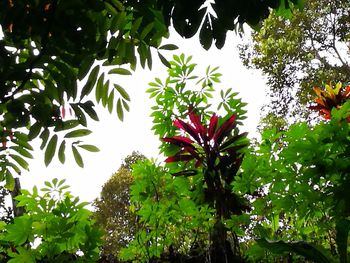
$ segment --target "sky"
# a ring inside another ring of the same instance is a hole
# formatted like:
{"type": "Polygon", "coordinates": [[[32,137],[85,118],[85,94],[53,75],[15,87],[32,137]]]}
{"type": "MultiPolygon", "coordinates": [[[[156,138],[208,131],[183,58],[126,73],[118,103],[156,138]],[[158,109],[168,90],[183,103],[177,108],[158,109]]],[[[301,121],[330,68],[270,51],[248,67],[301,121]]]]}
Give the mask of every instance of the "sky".
{"type": "MultiPolygon", "coordinates": [[[[90,120],[87,127],[94,132],[83,139],[86,144],[95,144],[101,151],[97,153],[90,153],[81,151],[85,165],[83,169],[76,165],[73,157],[70,153],[70,148],[66,150],[66,162],[63,166],[55,157],[53,162],[46,168],[44,162],[44,152],[38,149],[34,153],[34,159],[29,160],[30,170],[22,173],[21,178],[22,188],[30,190],[35,185],[42,188],[45,181],[49,181],[54,178],[65,179],[73,195],[79,196],[80,200],[90,202],[99,196],[103,185],[120,166],[123,159],[134,151],[138,151],[150,158],[157,158],[161,162],[163,157],[158,156],[159,138],[152,133],[152,121],[150,117],[152,101],[145,92],[149,88],[148,83],[153,81],[156,76],[163,80],[167,77],[167,69],[161,63],[154,53],[152,71],[139,67],[132,76],[117,76],[111,81],[117,83],[125,88],[131,97],[130,112],[125,115],[123,122],[119,121],[116,113],[109,114],[109,112],[98,105],[97,112],[101,121],[97,122],[90,120]]],[[[175,32],[171,32],[171,37],[161,44],[173,43],[180,48],[174,51],[166,51],[162,53],[169,61],[173,54],[179,54],[183,53],[187,56],[192,55],[194,63],[198,64],[197,76],[202,74],[208,65],[220,67],[219,72],[223,74],[220,83],[214,86],[217,90],[231,88],[239,93],[239,97],[247,104],[248,117],[244,122],[243,131],[248,131],[251,137],[257,136],[256,129],[260,115],[259,111],[266,98],[266,82],[259,71],[246,69],[241,63],[236,45],[241,40],[233,32],[228,35],[224,48],[219,50],[213,45],[209,51],[204,50],[201,46],[197,35],[191,39],[183,39],[175,32]]],[[[246,32],[245,37],[249,37],[250,33],[246,32]]]]}

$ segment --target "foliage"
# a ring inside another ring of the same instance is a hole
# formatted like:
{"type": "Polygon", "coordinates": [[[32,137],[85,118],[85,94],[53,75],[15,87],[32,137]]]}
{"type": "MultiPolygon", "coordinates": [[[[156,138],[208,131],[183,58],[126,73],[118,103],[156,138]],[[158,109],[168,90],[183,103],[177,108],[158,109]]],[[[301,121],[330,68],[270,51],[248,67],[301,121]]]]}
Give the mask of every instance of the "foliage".
{"type": "MultiPolygon", "coordinates": [[[[347,58],[349,49],[348,43],[349,37],[349,1],[343,0],[336,1],[328,0],[310,0],[305,2],[304,12],[295,11],[290,19],[286,20],[273,14],[266,19],[260,31],[252,33],[252,41],[240,46],[240,53],[244,64],[250,68],[260,69],[267,78],[270,100],[264,108],[264,117],[270,113],[276,116],[277,120],[283,119],[288,120],[287,125],[301,119],[310,120],[314,116],[305,107],[311,100],[313,92],[312,88],[331,83],[343,82],[346,86],[350,78],[349,69],[350,65],[347,58]]],[[[275,123],[273,119],[269,118],[263,121],[263,126],[270,122],[275,123]]]]}
{"type": "Polygon", "coordinates": [[[145,160],[145,156],[138,152],[134,152],[125,158],[121,166],[116,173],[112,175],[110,179],[104,184],[99,198],[94,201],[95,212],[94,213],[94,218],[99,226],[104,230],[104,234],[102,238],[104,242],[101,251],[102,256],[108,258],[116,258],[118,255],[121,248],[126,247],[129,242],[133,239],[137,230],[136,214],[130,210],[130,187],[134,180],[131,174],[131,166],[138,161],[145,160]]]}
{"type": "Polygon", "coordinates": [[[337,83],[335,87],[331,85],[326,85],[326,90],[322,90],[319,88],[314,88],[315,93],[317,94],[317,98],[315,99],[316,105],[309,108],[319,111],[320,115],[324,118],[327,119],[331,119],[331,111],[334,107],[335,108],[339,109],[346,101],[350,99],[350,86],[345,87],[342,87],[341,83],[337,83]]]}
{"type": "MultiPolygon", "coordinates": [[[[301,248],[308,246],[301,243],[287,243],[293,241],[310,242],[323,249],[317,251],[312,254],[324,258],[315,262],[324,262],[326,257],[331,261],[345,262],[348,256],[349,210],[349,196],[347,192],[350,181],[348,176],[350,149],[349,139],[350,127],[347,119],[349,115],[350,104],[348,100],[344,105],[333,107],[331,120],[327,122],[322,122],[311,128],[304,122],[292,124],[287,131],[278,133],[273,130],[267,130],[262,135],[262,143],[244,159],[242,166],[243,170],[241,178],[234,183],[234,190],[239,191],[250,191],[253,208],[251,218],[259,218],[252,221],[254,227],[253,236],[273,240],[281,240],[281,242],[269,244],[262,240],[263,247],[270,248],[275,252],[291,251],[310,258],[310,254],[306,255],[301,248]]],[[[261,254],[261,259],[266,258],[266,254],[261,254]]]]}
{"type": "Polygon", "coordinates": [[[161,61],[169,67],[168,62],[161,53],[162,50],[172,50],[178,48],[171,44],[161,46],[161,39],[167,36],[171,21],[181,36],[192,37],[201,26],[200,41],[207,50],[214,38],[218,47],[223,47],[225,40],[226,32],[235,28],[237,17],[239,23],[247,22],[255,26],[268,15],[270,6],[289,13],[295,4],[301,8],[302,0],[298,0],[259,2],[251,0],[246,3],[215,2],[203,7],[204,0],[193,1],[189,4],[183,0],[170,1],[156,0],[141,1],[97,0],[82,1],[34,0],[16,1],[9,0],[0,2],[0,31],[3,35],[0,39],[0,102],[0,134],[2,145],[0,159],[1,163],[0,180],[6,180],[8,189],[12,190],[14,174],[20,174],[22,169],[28,170],[29,165],[26,159],[32,157],[32,147],[30,141],[39,137],[42,141],[40,148],[45,151],[44,163],[48,166],[56,154],[60,162],[64,163],[66,147],[69,143],[75,162],[83,168],[84,163],[79,149],[95,152],[99,150],[94,146],[85,144],[76,138],[88,135],[91,131],[87,129],[87,117],[98,120],[94,104],[98,103],[112,112],[114,107],[120,120],[124,119],[124,111],[128,111],[130,98],[126,90],[117,83],[112,83],[110,75],[131,75],[130,70],[122,65],[127,64],[133,71],[137,66],[137,52],[142,67],[152,67],[152,59],[151,48],[155,48],[161,61]],[[209,12],[210,6],[216,11],[216,16],[209,12]],[[96,97],[91,101],[92,93],[96,97]],[[253,2],[255,8],[250,8],[253,2]]]}
{"type": "Polygon", "coordinates": [[[13,218],[13,212],[11,207],[9,206],[8,205],[8,199],[10,195],[10,193],[4,186],[0,187],[0,221],[4,221],[5,223],[9,223],[13,218]]]}
{"type": "Polygon", "coordinates": [[[129,109],[128,103],[130,99],[125,89],[116,83],[110,83],[109,76],[116,75],[130,75],[130,71],[121,65],[126,64],[135,70],[137,60],[135,55],[138,51],[141,65],[145,67],[145,61],[151,67],[151,47],[167,50],[167,46],[160,47],[161,38],[168,35],[162,15],[149,9],[136,9],[117,1],[29,1],[2,1],[0,5],[0,20],[3,36],[0,41],[0,84],[2,88],[0,96],[1,103],[0,112],[0,131],[2,144],[1,153],[1,180],[7,180],[7,188],[12,189],[13,173],[21,174],[21,169],[28,169],[27,158],[32,158],[30,141],[38,137],[42,140],[41,149],[45,151],[45,164],[48,165],[56,154],[63,164],[65,160],[65,151],[69,144],[78,166],[84,166],[79,149],[95,152],[99,150],[94,146],[85,144],[79,139],[92,133],[87,128],[87,117],[98,121],[98,116],[94,109],[95,103],[101,104],[111,112],[115,107],[119,118],[123,119],[123,111],[129,109]],[[96,98],[91,101],[93,93],[96,98]]]}
{"type": "MultiPolygon", "coordinates": [[[[200,78],[194,75],[196,65],[191,62],[191,57],[186,58],[183,54],[175,57],[170,63],[172,67],[168,69],[169,76],[163,83],[158,77],[151,83],[148,91],[157,104],[152,107],[153,129],[156,135],[160,135],[163,142],[159,149],[168,156],[166,167],[161,166],[151,162],[140,163],[134,167],[133,174],[135,181],[132,187],[132,201],[142,224],[135,238],[121,254],[122,259],[143,261],[162,260],[189,260],[191,256],[199,262],[204,261],[207,253],[213,258],[216,252],[214,244],[218,240],[224,241],[227,251],[231,251],[226,230],[222,223],[222,219],[229,218],[232,212],[239,214],[247,208],[241,203],[242,199],[231,192],[231,183],[239,166],[241,154],[238,150],[246,145],[245,134],[240,134],[236,124],[245,118],[244,103],[235,98],[237,94],[230,89],[220,92],[221,99],[218,103],[217,109],[225,112],[228,117],[221,119],[210,111],[214,83],[219,83],[221,74],[217,72],[217,68],[207,68],[204,77],[200,78]],[[175,127],[182,129],[190,134],[191,138],[180,135],[175,127]],[[191,125],[182,120],[188,116],[190,117],[191,125]],[[202,123],[210,123],[208,129],[202,123]],[[230,153],[226,157],[225,152],[230,153]]],[[[232,234],[234,240],[236,235],[232,234]]]]}
{"type": "Polygon", "coordinates": [[[149,262],[158,258],[162,260],[179,260],[184,256],[186,258],[196,251],[200,256],[208,245],[207,241],[207,233],[213,223],[212,215],[213,211],[207,206],[198,207],[194,201],[189,198],[191,195],[191,188],[194,186],[188,178],[180,177],[173,177],[166,168],[160,166],[148,160],[146,160],[141,163],[134,165],[133,173],[134,183],[131,187],[131,198],[132,204],[131,208],[135,210],[138,216],[139,230],[127,248],[122,249],[120,256],[123,260],[134,260],[137,262],[149,262]]]}
{"type": "Polygon", "coordinates": [[[14,218],[13,223],[5,224],[2,220],[0,237],[2,257],[10,262],[68,262],[72,261],[83,262],[95,262],[99,257],[99,246],[101,242],[100,238],[101,234],[99,229],[91,219],[92,212],[84,208],[88,203],[80,203],[78,198],[74,198],[67,190],[68,186],[64,184],[64,180],[53,179],[52,182],[45,182],[45,187],[40,190],[44,193],[41,195],[35,186],[32,193],[26,190],[22,190],[22,194],[15,198],[19,201],[18,206],[24,207],[26,212],[24,215],[14,218]]]}
{"type": "Polygon", "coordinates": [[[205,49],[209,49],[214,41],[217,48],[222,48],[225,43],[227,30],[235,30],[244,23],[247,23],[254,28],[259,28],[261,21],[267,17],[271,9],[274,8],[278,14],[286,17],[290,16],[294,7],[302,9],[304,0],[283,0],[261,1],[250,0],[242,1],[231,1],[227,0],[221,1],[213,1],[199,0],[191,1],[191,5],[185,0],[177,0],[170,2],[159,0],[159,2],[165,2],[163,5],[163,14],[168,26],[171,20],[176,31],[182,36],[188,38],[193,37],[199,30],[199,38],[202,45],[205,49]]]}

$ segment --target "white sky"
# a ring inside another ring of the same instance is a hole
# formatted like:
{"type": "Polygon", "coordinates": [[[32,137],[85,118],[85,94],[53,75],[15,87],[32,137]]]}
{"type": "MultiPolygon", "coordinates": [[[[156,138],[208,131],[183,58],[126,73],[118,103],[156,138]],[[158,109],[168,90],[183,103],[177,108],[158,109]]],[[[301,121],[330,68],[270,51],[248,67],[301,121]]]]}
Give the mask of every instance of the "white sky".
{"type": "MultiPolygon", "coordinates": [[[[144,70],[139,66],[138,70],[131,76],[122,76],[116,75],[115,83],[121,84],[127,91],[131,97],[130,112],[125,115],[124,122],[119,121],[115,112],[111,114],[105,109],[97,108],[100,122],[88,121],[88,128],[93,130],[93,134],[84,138],[84,142],[98,146],[101,152],[91,153],[81,150],[85,165],[83,169],[77,166],[71,153],[70,146],[66,150],[67,157],[65,165],[61,165],[55,156],[53,161],[47,169],[44,164],[44,152],[37,150],[34,155],[35,159],[29,161],[31,171],[22,173],[21,180],[22,188],[31,189],[35,185],[42,187],[44,182],[53,178],[64,179],[71,187],[72,194],[79,196],[82,201],[91,201],[99,196],[102,186],[119,167],[123,159],[134,150],[138,150],[149,158],[157,158],[159,141],[151,130],[152,122],[149,116],[151,112],[150,107],[153,103],[145,92],[148,87],[148,83],[159,77],[163,80],[167,75],[166,67],[161,64],[156,54],[153,55],[153,71],[144,70]]],[[[172,54],[184,53],[193,56],[193,62],[199,64],[197,73],[200,77],[208,65],[221,67],[219,72],[223,74],[221,83],[214,86],[217,90],[224,88],[232,88],[240,93],[240,97],[247,103],[248,117],[245,121],[244,130],[249,131],[250,135],[254,134],[259,120],[259,110],[263,103],[265,96],[265,82],[258,71],[247,70],[240,61],[236,44],[240,41],[238,36],[230,34],[223,49],[218,50],[213,46],[209,51],[205,51],[200,45],[198,36],[186,40],[181,38],[175,33],[171,31],[171,38],[163,43],[172,43],[179,46],[179,50],[162,52],[168,59],[172,59],[172,54]]],[[[248,31],[245,37],[249,37],[248,31]]]]}

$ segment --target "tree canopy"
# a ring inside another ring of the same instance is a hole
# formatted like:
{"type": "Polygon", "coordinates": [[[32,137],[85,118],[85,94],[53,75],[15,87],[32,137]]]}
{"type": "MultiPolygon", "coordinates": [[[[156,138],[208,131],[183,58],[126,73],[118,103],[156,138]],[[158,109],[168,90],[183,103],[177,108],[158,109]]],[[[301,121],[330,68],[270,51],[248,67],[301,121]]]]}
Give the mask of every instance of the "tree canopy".
{"type": "Polygon", "coordinates": [[[94,217],[96,221],[104,231],[103,240],[104,241],[101,252],[103,257],[110,259],[116,258],[119,254],[120,250],[128,245],[135,235],[137,230],[137,216],[130,208],[131,203],[130,198],[130,188],[134,180],[132,174],[132,165],[139,161],[145,160],[147,158],[140,153],[134,151],[124,159],[123,163],[116,173],[112,175],[108,181],[103,185],[100,196],[94,202],[95,211],[94,213],[94,217]]]}

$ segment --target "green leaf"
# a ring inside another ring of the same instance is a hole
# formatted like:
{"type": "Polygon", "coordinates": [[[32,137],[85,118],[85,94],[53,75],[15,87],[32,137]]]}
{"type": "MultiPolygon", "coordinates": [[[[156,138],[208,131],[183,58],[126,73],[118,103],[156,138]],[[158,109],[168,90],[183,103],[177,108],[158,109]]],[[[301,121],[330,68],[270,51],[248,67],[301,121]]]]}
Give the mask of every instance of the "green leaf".
{"type": "Polygon", "coordinates": [[[18,217],[14,218],[14,220],[13,224],[9,224],[6,228],[7,228],[7,233],[5,236],[5,240],[11,242],[12,242],[16,245],[14,246],[19,246],[25,243],[31,235],[32,225],[32,220],[28,217],[30,216],[20,216],[22,217],[18,217]]]}
{"type": "Polygon", "coordinates": [[[80,166],[82,169],[84,166],[84,164],[81,156],[77,149],[74,145],[72,145],[72,149],[73,155],[75,160],[79,167],[80,166]]]}
{"type": "Polygon", "coordinates": [[[104,88],[105,90],[104,79],[104,73],[102,73],[99,78],[97,82],[97,83],[95,91],[95,95],[97,103],[99,103],[103,96],[104,88]]]}
{"type": "Polygon", "coordinates": [[[93,132],[87,129],[77,129],[79,130],[72,131],[68,133],[63,137],[66,138],[73,138],[86,136],[92,133],[93,132]]]}
{"type": "Polygon", "coordinates": [[[57,142],[58,138],[56,134],[50,139],[50,140],[48,144],[45,152],[44,161],[45,165],[48,166],[51,162],[55,154],[56,148],[57,146],[57,142]]]}
{"type": "Polygon", "coordinates": [[[5,171],[5,179],[6,183],[5,184],[5,188],[9,190],[10,191],[12,191],[14,189],[15,181],[11,173],[7,168],[5,171]]]}
{"type": "Polygon", "coordinates": [[[63,164],[65,163],[65,150],[66,142],[67,141],[63,140],[60,145],[59,149],[58,154],[59,161],[63,164]]]}
{"type": "Polygon", "coordinates": [[[96,82],[99,71],[99,65],[96,65],[91,72],[86,83],[82,89],[81,96],[80,95],[80,100],[85,96],[89,94],[92,90],[96,82]]]}
{"type": "Polygon", "coordinates": [[[79,104],[82,109],[89,115],[89,117],[96,121],[100,121],[99,120],[98,116],[95,110],[94,109],[94,103],[92,101],[88,101],[84,103],[81,103],[79,104]]]}
{"type": "Polygon", "coordinates": [[[79,147],[84,149],[85,150],[89,151],[90,152],[98,152],[100,151],[99,148],[93,145],[89,145],[88,144],[84,145],[78,145],[79,147]]]}
{"type": "Polygon", "coordinates": [[[28,170],[29,164],[20,156],[12,154],[8,155],[19,164],[23,169],[28,170]]]}
{"type": "Polygon", "coordinates": [[[28,158],[32,159],[33,157],[31,153],[29,151],[22,147],[18,146],[11,146],[10,149],[12,149],[19,153],[21,155],[28,158]]]}
{"type": "Polygon", "coordinates": [[[42,138],[42,143],[40,147],[41,151],[42,150],[45,148],[47,141],[49,137],[49,131],[46,127],[46,129],[44,129],[40,136],[41,140],[42,138]]]}
{"type": "Polygon", "coordinates": [[[148,24],[143,30],[140,36],[140,40],[143,40],[149,33],[152,29],[154,25],[154,22],[152,22],[148,24]]]}
{"type": "Polygon", "coordinates": [[[132,74],[129,70],[122,68],[113,68],[115,69],[111,69],[108,73],[108,74],[112,74],[127,75],[132,75],[132,74]]]}
{"type": "Polygon", "coordinates": [[[171,68],[171,65],[167,59],[159,52],[158,51],[158,55],[161,61],[166,67],[171,68]]]}
{"type": "Polygon", "coordinates": [[[34,252],[32,250],[28,250],[22,247],[17,247],[18,254],[13,253],[13,254],[10,255],[14,257],[7,262],[9,263],[37,263],[34,252]]]}
{"type": "Polygon", "coordinates": [[[112,90],[109,95],[108,98],[107,104],[108,110],[111,114],[113,110],[114,96],[114,90],[112,90]]]}
{"type": "Polygon", "coordinates": [[[117,115],[120,120],[123,121],[124,115],[121,101],[122,100],[118,99],[117,104],[117,115]]]}
{"type": "Polygon", "coordinates": [[[265,239],[258,239],[260,240],[256,240],[256,241],[259,245],[260,246],[269,250],[273,253],[277,254],[290,253],[295,253],[298,255],[305,257],[305,258],[314,262],[323,263],[328,263],[332,261],[321,251],[314,246],[304,241],[293,242],[275,241],[269,241],[265,239]]]}
{"type": "Polygon", "coordinates": [[[135,36],[135,34],[138,30],[142,22],[143,17],[140,17],[138,18],[133,22],[132,27],[130,31],[130,36],[133,36],[131,37],[135,36]]]}
{"type": "Polygon", "coordinates": [[[125,100],[130,101],[130,97],[128,93],[126,92],[124,88],[123,88],[119,85],[118,84],[114,84],[115,89],[117,89],[117,90],[120,94],[125,100]]]}
{"type": "Polygon", "coordinates": [[[178,48],[179,47],[173,44],[166,44],[161,46],[160,45],[159,49],[168,50],[177,50],[178,48]]]}
{"type": "Polygon", "coordinates": [[[39,134],[41,130],[42,126],[39,122],[37,122],[33,124],[30,128],[28,136],[28,139],[31,140],[37,137],[39,134]]]}

